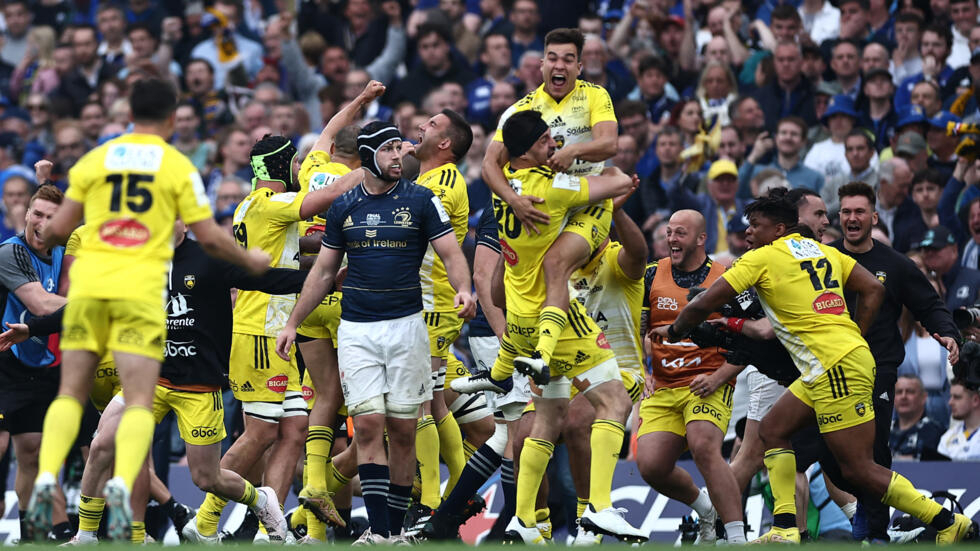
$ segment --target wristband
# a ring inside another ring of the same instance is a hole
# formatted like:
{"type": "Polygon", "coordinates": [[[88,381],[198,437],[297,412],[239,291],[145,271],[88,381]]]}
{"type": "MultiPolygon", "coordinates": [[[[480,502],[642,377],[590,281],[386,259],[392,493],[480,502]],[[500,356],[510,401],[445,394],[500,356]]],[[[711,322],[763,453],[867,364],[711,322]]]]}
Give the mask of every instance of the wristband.
{"type": "Polygon", "coordinates": [[[726,323],[728,328],[731,332],[738,333],[742,332],[745,319],[741,318],[729,317],[726,323]]]}

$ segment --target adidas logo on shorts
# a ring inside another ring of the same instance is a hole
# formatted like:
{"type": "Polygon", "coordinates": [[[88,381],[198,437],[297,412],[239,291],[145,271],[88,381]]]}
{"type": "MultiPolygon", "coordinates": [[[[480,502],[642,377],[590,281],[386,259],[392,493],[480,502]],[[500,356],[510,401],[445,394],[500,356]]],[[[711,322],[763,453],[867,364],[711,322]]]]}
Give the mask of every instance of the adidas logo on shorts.
{"type": "Polygon", "coordinates": [[[240,387],[240,391],[245,392],[250,392],[254,391],[254,387],[250,384],[251,383],[247,381],[240,387]]]}

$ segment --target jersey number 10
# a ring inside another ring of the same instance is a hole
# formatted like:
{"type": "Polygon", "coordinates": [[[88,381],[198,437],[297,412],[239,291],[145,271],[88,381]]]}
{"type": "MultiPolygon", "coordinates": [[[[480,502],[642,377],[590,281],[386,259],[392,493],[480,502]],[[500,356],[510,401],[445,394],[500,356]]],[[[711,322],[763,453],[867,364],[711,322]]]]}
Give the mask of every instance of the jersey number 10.
{"type": "Polygon", "coordinates": [[[126,174],[114,173],[107,176],[106,181],[112,185],[112,193],[110,201],[110,211],[115,212],[120,212],[124,196],[126,207],[134,213],[143,213],[150,209],[153,203],[153,197],[149,188],[143,185],[150,184],[154,181],[154,175],[133,173],[126,174]],[[124,189],[124,180],[126,184],[124,189]]]}

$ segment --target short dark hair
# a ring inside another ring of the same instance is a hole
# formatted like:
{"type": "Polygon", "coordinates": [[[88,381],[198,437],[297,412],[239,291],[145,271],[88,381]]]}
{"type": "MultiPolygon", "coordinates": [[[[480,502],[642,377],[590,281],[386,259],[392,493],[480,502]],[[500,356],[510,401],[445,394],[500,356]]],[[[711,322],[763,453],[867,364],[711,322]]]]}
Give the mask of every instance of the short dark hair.
{"type": "Polygon", "coordinates": [[[926,26],[922,31],[923,35],[926,32],[931,32],[937,35],[943,39],[946,45],[947,50],[951,50],[953,41],[953,37],[951,29],[949,25],[943,23],[935,22],[926,26]]]}
{"type": "Polygon", "coordinates": [[[195,58],[191,58],[185,66],[185,74],[190,66],[196,63],[200,63],[205,65],[211,75],[214,75],[215,71],[213,64],[209,60],[202,58],[199,57],[195,58]]]}
{"type": "Polygon", "coordinates": [[[972,2],[975,7],[977,5],[975,1],[976,0],[949,0],[949,4],[970,3],[972,2]]]}
{"type": "Polygon", "coordinates": [[[162,122],[169,118],[176,110],[178,99],[177,91],[171,81],[155,77],[150,77],[135,81],[131,89],[129,98],[131,114],[134,121],[145,122],[162,122]]]}
{"type": "Polygon", "coordinates": [[[792,20],[802,25],[802,19],[797,9],[787,2],[786,4],[781,4],[773,8],[770,16],[771,20],[779,19],[780,20],[792,20]]]}
{"type": "Polygon", "coordinates": [[[468,121],[460,114],[448,108],[442,110],[441,114],[445,115],[449,120],[450,124],[446,132],[447,137],[449,137],[451,142],[451,150],[453,155],[456,160],[462,159],[469,150],[472,144],[473,134],[468,121]]]}
{"type": "Polygon", "coordinates": [[[748,219],[754,214],[760,215],[776,223],[780,223],[784,224],[788,227],[792,227],[798,225],[798,211],[796,205],[791,202],[787,197],[788,191],[786,188],[778,187],[769,190],[767,195],[757,199],[745,207],[744,214],[748,219]]]}
{"type": "MultiPolygon", "coordinates": [[[[71,25],[72,31],[84,30],[88,30],[92,32],[97,40],[99,39],[99,34],[98,30],[94,25],[87,23],[78,23],[71,25]]],[[[73,43],[70,40],[69,44],[73,43]]]]}
{"type": "Polygon", "coordinates": [[[811,196],[820,198],[820,194],[808,188],[795,188],[790,190],[786,195],[786,197],[792,204],[798,208],[806,201],[806,198],[811,196]]]}
{"type": "Polygon", "coordinates": [[[831,53],[837,49],[840,45],[849,45],[853,46],[860,55],[862,51],[861,45],[857,41],[847,38],[836,40],[831,49],[831,53]]]}
{"type": "Polygon", "coordinates": [[[129,24],[126,30],[126,36],[130,35],[133,31],[143,30],[149,34],[154,40],[158,42],[159,38],[156,31],[149,24],[142,22],[136,22],[129,24]]]}
{"type": "Polygon", "coordinates": [[[868,200],[873,211],[876,207],[876,195],[873,188],[868,183],[857,181],[853,181],[841,186],[838,190],[837,194],[839,199],[842,199],[846,197],[863,196],[868,200]]]}
{"type": "Polygon", "coordinates": [[[419,26],[417,34],[417,41],[419,42],[431,34],[437,34],[439,38],[448,44],[453,44],[453,38],[450,29],[446,26],[438,23],[426,22],[419,26]]]}
{"type": "Polygon", "coordinates": [[[654,54],[649,54],[644,56],[638,61],[637,77],[641,77],[646,71],[653,69],[657,70],[664,75],[668,75],[667,63],[659,56],[654,54]]]}
{"type": "Polygon", "coordinates": [[[857,136],[863,138],[868,148],[874,150],[874,139],[870,133],[866,129],[860,128],[854,128],[845,136],[845,145],[848,138],[857,136]]]}
{"type": "Polygon", "coordinates": [[[934,168],[926,168],[914,174],[911,187],[912,187],[921,182],[933,183],[941,188],[945,185],[947,180],[939,170],[934,168]]]}
{"type": "Polygon", "coordinates": [[[728,108],[728,112],[730,120],[735,120],[739,109],[744,102],[748,100],[755,100],[754,96],[748,95],[739,95],[736,99],[729,103],[728,108]]]}
{"type": "Polygon", "coordinates": [[[666,135],[669,136],[676,136],[680,137],[683,145],[684,133],[680,129],[680,128],[674,125],[667,124],[663,126],[658,134],[658,137],[666,135]]]}
{"type": "Polygon", "coordinates": [[[838,7],[840,8],[847,4],[853,3],[857,3],[862,10],[863,11],[870,11],[870,5],[869,0],[840,0],[838,7]]]}
{"type": "Polygon", "coordinates": [[[580,30],[571,28],[556,28],[549,32],[545,37],[544,43],[546,47],[551,44],[572,44],[576,47],[577,57],[580,58],[584,44],[584,35],[580,30]]]}
{"type": "Polygon", "coordinates": [[[55,184],[46,183],[41,185],[40,185],[32,195],[29,201],[29,207],[37,199],[45,200],[53,203],[59,205],[63,202],[64,194],[55,184]]]}
{"type": "Polygon", "coordinates": [[[487,44],[490,38],[495,37],[500,37],[504,38],[509,48],[511,48],[510,38],[505,34],[499,31],[492,31],[485,35],[481,40],[480,53],[485,53],[487,49],[487,44]]]}
{"type": "MultiPolygon", "coordinates": [[[[125,12],[123,8],[118,4],[114,2],[106,2],[102,3],[100,2],[97,8],[97,14],[103,13],[107,11],[117,11],[125,17],[125,12]]],[[[10,4],[10,1],[5,4],[10,4]]]]}
{"type": "Polygon", "coordinates": [[[621,121],[626,118],[639,115],[640,116],[647,117],[648,111],[647,105],[642,101],[626,99],[619,102],[615,107],[615,113],[617,120],[621,121]]]}
{"type": "Polygon", "coordinates": [[[914,23],[921,30],[925,24],[923,18],[916,13],[908,11],[898,13],[895,19],[895,23],[914,23]]]}
{"type": "Polygon", "coordinates": [[[776,127],[777,131],[780,126],[785,123],[794,124],[800,129],[802,137],[806,139],[808,130],[808,126],[804,119],[798,116],[793,115],[782,118],[778,120],[776,127]]]}

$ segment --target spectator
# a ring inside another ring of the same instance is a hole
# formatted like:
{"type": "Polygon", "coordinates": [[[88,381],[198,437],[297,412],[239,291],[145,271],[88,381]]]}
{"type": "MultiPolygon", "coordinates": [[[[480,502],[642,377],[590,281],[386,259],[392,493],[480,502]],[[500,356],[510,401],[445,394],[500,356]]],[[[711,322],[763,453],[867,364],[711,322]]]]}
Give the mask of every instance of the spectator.
{"type": "Polygon", "coordinates": [[[513,25],[508,19],[504,0],[481,0],[479,4],[482,20],[479,30],[480,36],[485,37],[491,34],[499,34],[505,36],[510,36],[513,32],[513,25]]]}
{"type": "Polygon", "coordinates": [[[922,81],[915,84],[912,88],[910,99],[910,104],[921,106],[926,117],[931,118],[937,116],[942,109],[942,102],[941,91],[935,82],[931,81],[922,81]]]}
{"type": "Polygon", "coordinates": [[[520,82],[513,69],[510,44],[507,35],[492,33],[484,36],[481,43],[480,61],[486,69],[483,76],[472,81],[466,88],[467,92],[468,106],[467,114],[469,119],[479,121],[488,126],[495,126],[495,121],[491,120],[490,98],[494,86],[497,82],[506,81],[516,84],[520,82]]]}
{"type": "Polygon", "coordinates": [[[727,67],[733,67],[733,62],[731,52],[724,37],[717,36],[711,38],[705,46],[702,61],[705,64],[712,62],[718,62],[727,67]]]}
{"type": "Polygon", "coordinates": [[[870,6],[868,0],[843,0],[837,4],[841,12],[840,23],[840,30],[839,37],[845,40],[849,39],[862,41],[866,40],[871,36],[870,19],[869,14],[870,6]]]}
{"type": "Polygon", "coordinates": [[[205,173],[210,158],[213,152],[213,144],[200,139],[201,122],[197,112],[192,104],[188,102],[183,102],[178,107],[175,113],[174,132],[172,144],[191,161],[200,172],[205,173]]]}
{"type": "Polygon", "coordinates": [[[2,11],[6,29],[0,54],[0,58],[5,63],[11,66],[17,66],[28,53],[28,33],[31,27],[33,17],[30,5],[27,0],[11,0],[4,3],[2,11]]]}
{"type": "Polygon", "coordinates": [[[85,136],[78,121],[74,120],[62,120],[57,123],[54,133],[55,147],[53,160],[54,164],[51,181],[63,190],[67,188],[67,172],[88,150],[90,146],[86,142],[85,136]]]}
{"type": "Polygon", "coordinates": [[[242,126],[246,133],[250,133],[257,128],[269,125],[269,120],[270,108],[265,104],[257,100],[253,100],[244,106],[239,113],[237,122],[242,126]]]}
{"type": "Polygon", "coordinates": [[[848,96],[857,104],[862,91],[861,80],[859,50],[855,42],[848,40],[841,40],[833,47],[830,65],[837,78],[837,82],[841,89],[841,93],[848,96]]]}
{"type": "MultiPolygon", "coordinates": [[[[845,139],[845,155],[849,169],[844,173],[827,180],[826,184],[820,192],[829,213],[837,213],[840,204],[837,190],[842,186],[848,183],[858,181],[866,183],[876,189],[878,185],[878,173],[876,164],[871,163],[875,153],[873,140],[864,129],[853,129],[845,139]]],[[[936,198],[938,204],[938,194],[936,198]]]]}
{"type": "Polygon", "coordinates": [[[25,146],[23,161],[27,166],[32,166],[37,161],[45,157],[54,147],[54,141],[52,130],[54,119],[51,112],[51,104],[47,97],[41,94],[32,93],[28,96],[24,105],[30,116],[30,127],[25,146]]]}
{"type": "Polygon", "coordinates": [[[976,269],[980,268],[980,198],[975,198],[967,204],[966,228],[968,232],[969,239],[963,247],[960,258],[962,266],[976,269]]]}
{"type": "Polygon", "coordinates": [[[247,197],[251,190],[251,184],[235,176],[227,176],[218,185],[216,194],[215,209],[216,212],[223,212],[230,209],[234,209],[239,203],[247,197]]]}
{"type": "Polygon", "coordinates": [[[927,161],[929,167],[939,170],[944,182],[951,177],[956,165],[956,149],[961,137],[948,135],[947,128],[948,124],[961,122],[960,118],[946,111],[941,111],[934,117],[930,119],[926,139],[928,145],[932,152],[927,161]]]}
{"type": "Polygon", "coordinates": [[[89,145],[97,144],[102,128],[107,122],[106,113],[101,103],[97,102],[89,102],[82,107],[80,115],[80,123],[86,140],[89,145]]]}
{"type": "Polygon", "coordinates": [[[830,179],[846,173],[847,167],[845,144],[845,139],[854,127],[859,116],[855,108],[854,102],[848,95],[839,95],[832,98],[828,107],[821,120],[827,127],[830,133],[830,137],[814,144],[804,159],[804,165],[822,174],[825,179],[830,179]]]}
{"type": "Polygon", "coordinates": [[[19,175],[12,175],[3,182],[2,191],[3,216],[0,225],[0,242],[23,232],[26,225],[26,217],[29,200],[34,191],[34,185],[26,178],[19,175]]]}
{"type": "Polygon", "coordinates": [[[131,45],[125,34],[126,28],[126,20],[122,9],[119,5],[112,3],[100,3],[97,10],[96,21],[99,33],[102,39],[98,46],[97,53],[107,65],[117,73],[125,67],[127,58],[134,52],[131,45]]]}
{"type": "Polygon", "coordinates": [[[251,181],[253,175],[250,164],[249,153],[254,142],[250,140],[248,132],[240,126],[228,126],[222,132],[217,140],[217,153],[214,161],[215,167],[206,181],[206,187],[209,193],[209,197],[216,197],[218,184],[229,176],[235,176],[245,181],[251,181]]]}
{"type": "Polygon", "coordinates": [[[81,108],[98,88],[101,82],[115,76],[116,72],[112,67],[105,63],[97,53],[98,44],[96,29],[90,25],[77,25],[72,29],[71,37],[74,60],[72,69],[65,75],[61,77],[58,88],[53,92],[53,96],[62,98],[69,104],[71,115],[77,115],[81,108]]]}
{"type": "Polygon", "coordinates": [[[738,165],[742,163],[745,157],[745,145],[738,129],[731,125],[722,128],[718,149],[718,154],[719,158],[726,158],[733,161],[738,165]]]}
{"type": "Polygon", "coordinates": [[[890,71],[893,75],[895,84],[899,84],[906,79],[922,72],[922,59],[919,46],[924,23],[922,17],[907,11],[899,13],[895,19],[895,40],[896,44],[893,50],[890,63],[890,71]]]}
{"type": "Polygon", "coordinates": [[[765,113],[760,106],[759,102],[752,96],[744,95],[740,96],[729,105],[729,117],[733,126],[737,129],[741,136],[743,144],[754,144],[759,134],[766,131],[766,124],[765,113]]]}
{"type": "Polygon", "coordinates": [[[803,23],[804,30],[814,43],[820,44],[826,40],[838,38],[840,31],[841,11],[827,0],[804,0],[798,9],[803,23]]]}
{"type": "Polygon", "coordinates": [[[736,198],[738,186],[738,167],[726,158],[713,162],[707,174],[708,186],[708,195],[699,195],[675,181],[671,187],[667,189],[667,195],[671,205],[671,210],[689,209],[696,210],[702,214],[707,222],[705,249],[710,255],[727,251],[727,225],[733,216],[742,214],[745,204],[744,200],[736,198]]]}
{"type": "Polygon", "coordinates": [[[544,51],[544,45],[543,38],[539,32],[540,14],[538,3],[533,0],[516,0],[513,4],[509,17],[513,30],[511,41],[512,61],[516,65],[522,62],[522,56],[529,51],[544,51]]]}
{"type": "Polygon", "coordinates": [[[895,157],[903,159],[908,163],[910,170],[914,173],[918,172],[927,168],[928,150],[927,144],[920,134],[913,132],[905,132],[898,138],[894,152],[895,157]]]}
{"type": "Polygon", "coordinates": [[[671,110],[676,102],[677,98],[671,97],[667,90],[668,78],[668,71],[666,63],[658,55],[648,54],[640,58],[637,71],[637,88],[630,94],[630,98],[644,102],[648,106],[649,118],[655,125],[666,123],[671,110]]]}
{"type": "Polygon", "coordinates": [[[947,431],[941,436],[938,452],[956,461],[980,460],[980,438],[976,438],[980,424],[980,395],[975,385],[962,380],[954,380],[951,386],[949,403],[953,421],[947,431]]]}
{"type": "Polygon", "coordinates": [[[394,85],[388,102],[392,105],[402,101],[409,101],[420,103],[427,93],[450,81],[464,85],[473,79],[473,74],[464,64],[450,55],[451,37],[449,30],[444,26],[426,23],[420,26],[417,36],[419,61],[404,78],[394,85]]]}
{"type": "MultiPolygon", "coordinates": [[[[892,420],[889,444],[894,459],[905,460],[916,460],[933,458],[944,429],[927,414],[926,408],[927,396],[921,380],[914,374],[900,372],[895,387],[894,409],[896,415],[892,420]]],[[[907,348],[906,361],[911,357],[907,348]]]]}
{"type": "Polygon", "coordinates": [[[246,37],[234,27],[241,18],[240,5],[233,0],[216,0],[214,8],[209,14],[209,20],[213,36],[209,39],[202,41],[193,48],[190,54],[192,58],[199,58],[208,61],[213,69],[214,87],[220,90],[227,86],[245,86],[254,78],[262,67],[265,52],[262,45],[246,37]]]}
{"type": "Polygon", "coordinates": [[[810,83],[801,73],[802,53],[799,44],[784,42],[776,46],[774,53],[775,78],[773,82],[760,87],[755,96],[765,115],[765,126],[769,131],[774,131],[779,120],[785,116],[794,115],[802,117],[808,125],[814,125],[817,121],[814,108],[814,95],[810,83]]]}
{"type": "MultiPolygon", "coordinates": [[[[828,65],[819,47],[809,43],[805,43],[802,48],[802,53],[803,59],[801,71],[803,76],[813,83],[820,83],[828,68],[828,65]]],[[[836,91],[835,93],[830,95],[836,95],[836,91]]]]}
{"type": "MultiPolygon", "coordinates": [[[[687,99],[677,103],[671,110],[669,124],[680,129],[684,138],[684,147],[686,148],[694,144],[696,136],[703,131],[704,118],[699,101],[696,99],[687,99]]],[[[700,167],[693,167],[696,169],[700,167]]]]}
{"type": "Polygon", "coordinates": [[[923,235],[927,229],[941,225],[938,213],[938,203],[944,187],[947,181],[940,172],[935,169],[926,169],[914,174],[911,190],[911,196],[914,203],[919,207],[921,224],[919,231],[912,230],[915,235],[923,235]]]}
{"type": "Polygon", "coordinates": [[[495,84],[491,92],[490,107],[490,115],[492,127],[496,127],[504,111],[516,102],[518,98],[516,91],[515,85],[508,81],[502,81],[495,84]]]}
{"type": "Polygon", "coordinates": [[[56,89],[60,81],[53,57],[54,52],[55,38],[53,29],[46,27],[31,27],[27,38],[28,46],[23,59],[19,62],[10,79],[11,94],[18,100],[23,101],[29,93],[47,94],[56,89]]]}
{"type": "Polygon", "coordinates": [[[948,64],[955,69],[965,66],[969,64],[972,50],[968,39],[973,28],[977,25],[978,15],[978,7],[975,0],[949,0],[950,18],[952,22],[950,30],[953,38],[951,52],[948,59],[948,64]]]}
{"type": "Polygon", "coordinates": [[[386,41],[391,37],[389,25],[392,17],[397,10],[400,15],[400,9],[394,0],[386,0],[377,3],[366,0],[350,0],[343,4],[343,10],[339,17],[329,11],[333,7],[331,3],[308,2],[300,3],[298,18],[298,31],[300,35],[310,30],[318,31],[329,44],[341,47],[345,52],[349,52],[356,67],[367,67],[380,56],[386,45],[386,41]],[[384,12],[379,14],[375,8],[375,3],[384,12]]]}
{"type": "Polygon", "coordinates": [[[599,35],[586,35],[581,57],[582,69],[581,75],[582,79],[605,88],[609,94],[614,104],[625,98],[630,92],[634,85],[629,79],[614,71],[608,67],[609,57],[609,52],[605,41],[599,35]]]}
{"type": "Polygon", "coordinates": [[[349,55],[345,49],[338,45],[328,45],[324,51],[320,59],[319,70],[326,78],[329,83],[333,83],[344,82],[351,67],[349,55]]]}
{"type": "Polygon", "coordinates": [[[947,306],[951,311],[964,306],[969,306],[977,302],[980,288],[980,271],[975,269],[961,266],[958,262],[958,248],[954,237],[944,226],[938,226],[927,231],[916,247],[922,250],[922,260],[925,267],[936,274],[941,280],[944,298],[947,306]]]}
{"type": "MultiPolygon", "coordinates": [[[[836,82],[819,80],[814,93],[814,104],[815,114],[818,120],[822,120],[829,106],[831,99],[835,96],[840,94],[840,87],[836,82]]],[[[807,132],[806,139],[809,144],[814,144],[829,138],[830,134],[825,125],[818,124],[811,127],[807,132]]]]}
{"type": "Polygon", "coordinates": [[[625,100],[616,105],[616,116],[619,123],[621,133],[629,134],[637,145],[639,157],[635,170],[641,181],[649,177],[659,162],[656,156],[655,146],[652,142],[652,126],[647,116],[647,107],[643,102],[632,100],[625,100]]]}
{"type": "Polygon", "coordinates": [[[917,208],[909,195],[913,174],[904,160],[892,158],[880,164],[878,178],[877,201],[877,211],[879,219],[885,226],[896,250],[903,253],[908,251],[913,241],[919,237],[914,232],[916,221],[920,216],[917,208]]]}
{"type": "MultiPolygon", "coordinates": [[[[471,65],[476,62],[478,54],[481,48],[480,39],[474,31],[470,29],[465,19],[467,7],[463,0],[440,0],[436,9],[429,12],[427,20],[433,22],[443,21],[452,29],[452,41],[457,49],[471,65]]],[[[400,6],[396,1],[385,5],[400,6]]]]}
{"type": "Polygon", "coordinates": [[[737,81],[730,68],[716,61],[706,63],[702,72],[696,92],[697,97],[701,105],[702,111],[709,127],[715,124],[726,125],[730,123],[728,108],[729,104],[737,98],[737,81]]]}
{"type": "Polygon", "coordinates": [[[804,188],[819,193],[825,184],[823,175],[803,165],[801,156],[805,143],[806,124],[800,117],[789,116],[778,122],[775,141],[766,133],[760,134],[746,160],[739,170],[739,196],[744,199],[758,196],[758,191],[751,189],[750,182],[764,170],[773,169],[785,177],[791,188],[804,188]],[[760,160],[775,146],[776,154],[773,162],[769,164],[760,164],[760,160]]]}
{"type": "MultiPolygon", "coordinates": [[[[367,70],[357,69],[347,72],[343,92],[345,102],[353,101],[367,85],[371,79],[370,75],[367,70]]],[[[389,107],[382,104],[378,100],[374,100],[364,109],[363,120],[368,121],[379,120],[390,121],[393,115],[392,111],[389,107]]]]}
{"type": "Polygon", "coordinates": [[[898,116],[892,101],[895,89],[891,75],[886,69],[876,68],[865,70],[863,85],[863,96],[866,102],[864,107],[861,111],[860,126],[872,132],[874,137],[875,149],[879,152],[886,147],[898,121],[898,116]]]}
{"type": "Polygon", "coordinates": [[[935,81],[944,96],[951,96],[955,94],[955,83],[950,82],[954,70],[947,62],[952,44],[952,34],[949,27],[941,23],[933,23],[925,28],[922,34],[920,46],[920,53],[922,60],[922,71],[906,78],[900,84],[896,92],[895,103],[897,107],[902,107],[910,103],[912,89],[916,83],[924,81],[935,81]]]}
{"type": "MultiPolygon", "coordinates": [[[[897,121],[894,134],[891,140],[891,146],[882,151],[881,156],[881,160],[886,160],[891,157],[894,153],[893,149],[897,144],[899,138],[908,133],[917,134],[924,144],[927,128],[928,130],[929,120],[921,106],[912,103],[911,105],[897,109],[897,121]]],[[[925,159],[924,158],[922,167],[924,168],[925,159]]],[[[927,152],[925,157],[929,157],[927,152]]]]}
{"type": "Polygon", "coordinates": [[[667,194],[669,190],[680,187],[692,193],[697,190],[698,180],[694,175],[684,173],[680,155],[683,148],[683,133],[676,127],[667,125],[662,129],[655,143],[655,153],[658,165],[650,176],[641,180],[637,190],[628,200],[624,208],[626,212],[644,232],[649,232],[663,219],[668,218],[671,211],[667,194]]]}
{"type": "Polygon", "coordinates": [[[869,42],[864,47],[861,54],[861,71],[866,81],[872,70],[880,70],[888,72],[890,67],[889,60],[890,55],[888,49],[879,42],[869,42]]]}

